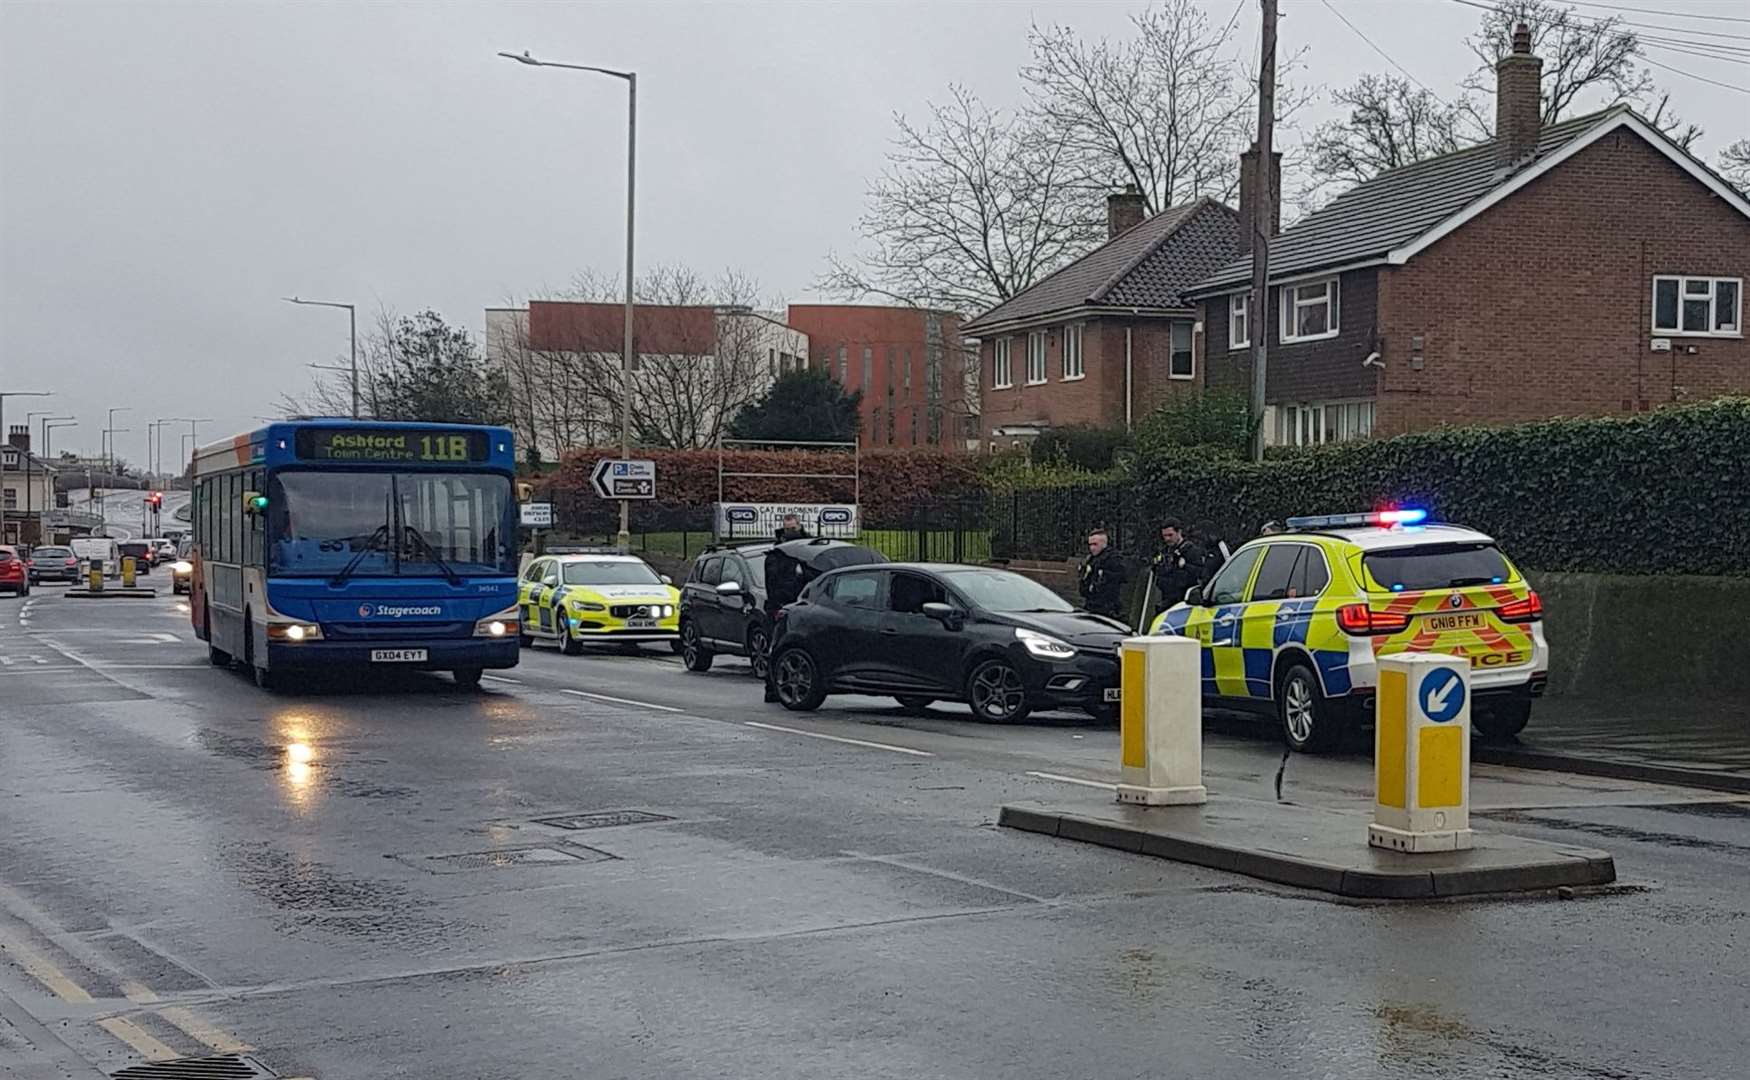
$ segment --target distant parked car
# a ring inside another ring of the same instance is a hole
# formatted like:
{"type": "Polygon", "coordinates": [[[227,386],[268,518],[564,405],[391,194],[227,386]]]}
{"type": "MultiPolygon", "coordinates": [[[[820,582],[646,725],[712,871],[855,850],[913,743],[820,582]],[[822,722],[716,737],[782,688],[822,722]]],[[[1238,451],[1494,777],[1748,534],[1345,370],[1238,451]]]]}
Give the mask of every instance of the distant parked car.
{"type": "Polygon", "coordinates": [[[185,538],[179,541],[173,552],[173,559],[171,566],[173,594],[191,594],[192,572],[192,539],[185,538]]]}
{"type": "Polygon", "coordinates": [[[0,546],[0,590],[5,590],[19,596],[27,596],[30,590],[30,580],[26,562],[18,553],[16,549],[10,546],[0,546]]]}
{"type": "Polygon", "coordinates": [[[39,547],[33,550],[28,561],[29,575],[33,583],[46,581],[75,582],[79,580],[78,567],[79,559],[70,547],[49,545],[39,547]]]}

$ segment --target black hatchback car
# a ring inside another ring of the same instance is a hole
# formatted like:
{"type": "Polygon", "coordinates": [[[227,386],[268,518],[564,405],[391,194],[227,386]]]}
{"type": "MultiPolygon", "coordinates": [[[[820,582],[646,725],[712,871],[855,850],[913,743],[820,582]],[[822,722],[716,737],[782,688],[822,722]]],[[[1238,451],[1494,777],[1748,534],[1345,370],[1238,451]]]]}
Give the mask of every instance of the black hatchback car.
{"type": "Polygon", "coordinates": [[[773,646],[774,681],[781,704],[794,711],[814,710],[831,693],[892,695],[909,709],[921,709],[938,700],[967,702],[981,720],[1017,722],[1036,709],[1075,708],[1106,719],[1117,716],[1119,683],[1118,645],[1131,632],[1119,622],[1078,610],[1039,583],[1004,569],[938,564],[887,564],[836,570],[811,583],[801,600],[779,612],[773,646]]]}

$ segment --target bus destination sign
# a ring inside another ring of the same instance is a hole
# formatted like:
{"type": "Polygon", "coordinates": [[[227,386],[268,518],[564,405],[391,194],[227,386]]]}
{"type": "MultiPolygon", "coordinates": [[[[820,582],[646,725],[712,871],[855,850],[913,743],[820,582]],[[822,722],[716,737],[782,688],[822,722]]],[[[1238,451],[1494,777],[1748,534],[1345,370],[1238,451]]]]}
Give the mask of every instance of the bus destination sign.
{"type": "Polygon", "coordinates": [[[437,464],[483,462],[488,458],[488,440],[485,431],[461,432],[437,429],[307,428],[296,433],[298,458],[307,460],[362,463],[432,463],[437,464]]]}

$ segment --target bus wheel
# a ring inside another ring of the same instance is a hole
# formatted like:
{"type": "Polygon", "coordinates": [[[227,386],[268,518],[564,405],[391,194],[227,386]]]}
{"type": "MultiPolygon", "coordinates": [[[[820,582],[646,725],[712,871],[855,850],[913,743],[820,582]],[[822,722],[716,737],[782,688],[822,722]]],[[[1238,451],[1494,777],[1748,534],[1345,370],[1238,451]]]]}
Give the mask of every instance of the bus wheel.
{"type": "Polygon", "coordinates": [[[453,679],[458,687],[466,689],[474,689],[480,686],[483,675],[483,668],[465,668],[452,671],[453,679]]]}

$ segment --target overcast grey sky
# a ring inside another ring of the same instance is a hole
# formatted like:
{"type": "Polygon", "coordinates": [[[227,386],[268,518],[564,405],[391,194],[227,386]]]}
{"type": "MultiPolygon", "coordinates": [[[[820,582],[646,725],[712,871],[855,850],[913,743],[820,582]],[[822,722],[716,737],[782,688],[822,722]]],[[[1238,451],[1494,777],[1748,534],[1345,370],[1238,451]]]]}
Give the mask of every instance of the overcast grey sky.
{"type": "MultiPolygon", "coordinates": [[[[806,299],[829,250],[850,248],[867,177],[880,167],[894,111],[916,112],[951,81],[965,82],[995,105],[1015,104],[1029,21],[1068,23],[1088,37],[1121,33],[1141,2],[725,3],[196,3],[0,2],[0,390],[53,390],[53,400],[9,403],[8,423],[49,404],[83,422],[58,434],[58,446],[96,449],[105,407],[131,404],[117,443],[124,457],[143,459],[147,421],[164,415],[213,417],[203,436],[231,435],[308,383],[306,364],[345,356],[346,313],[281,304],[285,294],[357,302],[363,320],[380,303],[406,312],[429,306],[478,333],[483,309],[567,281],[580,266],[617,267],[623,256],[624,86],[604,77],[523,67],[493,56],[500,49],[640,71],[639,261],[746,268],[774,294],[806,299]]],[[[1330,0],[1370,38],[1431,88],[1447,94],[1473,65],[1462,42],[1480,13],[1445,0],[1330,0]]],[[[1311,47],[1305,80],[1331,88],[1388,65],[1320,0],[1283,0],[1282,48],[1311,47]]],[[[1750,97],[1659,70],[1679,112],[1706,127],[1705,156],[1749,130],[1750,97]]],[[[1659,59],[1727,83],[1750,84],[1750,67],[1661,53],[1659,59]]],[[[1745,14],[1743,0],[1613,0],[1645,9],[1745,14]]],[[[1257,2],[1240,2],[1243,40],[1256,41],[1257,2]]],[[[1208,0],[1211,17],[1226,22],[1235,0],[1208,0]]],[[[1332,115],[1324,101],[1309,123],[1332,115]]]]}

